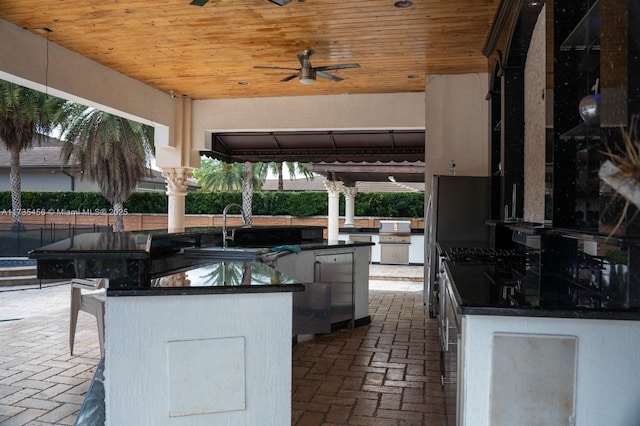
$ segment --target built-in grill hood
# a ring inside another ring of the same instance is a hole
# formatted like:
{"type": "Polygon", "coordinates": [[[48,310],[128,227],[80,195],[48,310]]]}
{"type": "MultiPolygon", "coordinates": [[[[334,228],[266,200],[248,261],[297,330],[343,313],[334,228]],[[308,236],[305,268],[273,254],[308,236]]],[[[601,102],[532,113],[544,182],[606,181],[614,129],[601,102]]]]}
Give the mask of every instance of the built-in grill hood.
{"type": "Polygon", "coordinates": [[[381,234],[385,233],[404,234],[410,234],[411,230],[410,231],[410,226],[411,222],[407,220],[381,220],[380,223],[379,233],[381,234]]]}
{"type": "Polygon", "coordinates": [[[379,237],[379,243],[410,243],[410,239],[411,231],[410,226],[411,222],[407,220],[380,220],[379,237]]]}

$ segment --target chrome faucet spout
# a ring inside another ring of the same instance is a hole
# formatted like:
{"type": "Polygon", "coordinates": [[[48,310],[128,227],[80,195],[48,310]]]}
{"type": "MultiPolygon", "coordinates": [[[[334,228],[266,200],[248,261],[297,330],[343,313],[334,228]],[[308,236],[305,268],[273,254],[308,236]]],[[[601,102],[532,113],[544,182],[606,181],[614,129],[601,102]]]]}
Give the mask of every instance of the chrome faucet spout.
{"type": "Polygon", "coordinates": [[[234,241],[234,234],[233,230],[230,237],[228,236],[227,227],[227,214],[228,210],[232,207],[237,207],[240,211],[242,215],[242,222],[243,226],[246,226],[246,221],[244,213],[242,206],[236,203],[230,203],[224,207],[223,212],[223,228],[222,230],[223,248],[227,248],[228,244],[228,240],[234,241]]]}

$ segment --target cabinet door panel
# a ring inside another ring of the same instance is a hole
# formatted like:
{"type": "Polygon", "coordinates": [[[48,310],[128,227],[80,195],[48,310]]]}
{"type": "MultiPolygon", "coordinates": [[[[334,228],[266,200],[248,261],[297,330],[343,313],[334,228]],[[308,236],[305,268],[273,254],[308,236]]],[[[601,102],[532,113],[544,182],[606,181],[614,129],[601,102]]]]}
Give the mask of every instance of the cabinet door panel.
{"type": "Polygon", "coordinates": [[[577,343],[577,338],[572,336],[524,334],[508,334],[496,333],[493,338],[491,381],[490,424],[496,426],[570,425],[574,424],[577,343]]]}
{"type": "Polygon", "coordinates": [[[329,283],[331,287],[331,323],[333,324],[344,321],[354,321],[353,257],[353,253],[338,253],[340,254],[317,255],[315,259],[315,283],[329,283]]]}

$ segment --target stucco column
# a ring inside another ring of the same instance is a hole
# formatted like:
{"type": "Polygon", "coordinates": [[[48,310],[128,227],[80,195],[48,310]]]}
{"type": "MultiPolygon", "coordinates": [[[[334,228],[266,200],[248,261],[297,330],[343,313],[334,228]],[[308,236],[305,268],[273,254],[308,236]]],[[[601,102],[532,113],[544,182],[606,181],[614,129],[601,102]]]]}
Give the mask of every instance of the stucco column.
{"type": "Polygon", "coordinates": [[[330,243],[337,242],[339,233],[339,199],[343,184],[343,182],[326,180],[325,184],[328,194],[328,239],[330,243]]]}
{"type": "Polygon", "coordinates": [[[182,232],[185,228],[185,200],[187,184],[187,179],[191,176],[192,170],[188,168],[179,167],[181,168],[163,168],[162,174],[167,184],[168,206],[168,232],[182,232]]]}
{"type": "Polygon", "coordinates": [[[355,197],[357,193],[357,190],[356,186],[344,186],[343,191],[345,195],[345,218],[344,227],[354,227],[355,197]]]}

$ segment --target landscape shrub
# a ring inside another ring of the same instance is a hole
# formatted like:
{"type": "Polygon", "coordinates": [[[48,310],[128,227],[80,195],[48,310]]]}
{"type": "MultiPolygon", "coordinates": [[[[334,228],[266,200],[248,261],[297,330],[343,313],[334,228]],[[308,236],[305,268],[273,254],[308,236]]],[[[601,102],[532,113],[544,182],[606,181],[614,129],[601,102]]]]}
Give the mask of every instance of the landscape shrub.
{"type": "MultiPolygon", "coordinates": [[[[325,192],[312,191],[300,192],[273,192],[259,191],[254,193],[252,210],[254,215],[290,215],[296,217],[304,217],[327,214],[328,198],[325,192]]],[[[414,193],[357,193],[355,201],[355,215],[371,217],[396,217],[419,218],[424,217],[424,193],[414,193]]],[[[98,192],[73,192],[59,191],[53,192],[23,191],[22,196],[22,209],[67,210],[85,211],[111,208],[111,204],[98,192]]],[[[210,193],[188,192],[185,199],[185,213],[190,214],[221,214],[224,207],[231,202],[242,204],[242,194],[237,192],[214,192],[210,193]]],[[[165,214],[167,210],[167,195],[163,192],[138,192],[133,194],[123,206],[130,213],[165,214]]],[[[0,191],[0,210],[11,210],[10,191],[0,191]]],[[[344,216],[344,197],[340,197],[339,212],[344,216]]]]}

